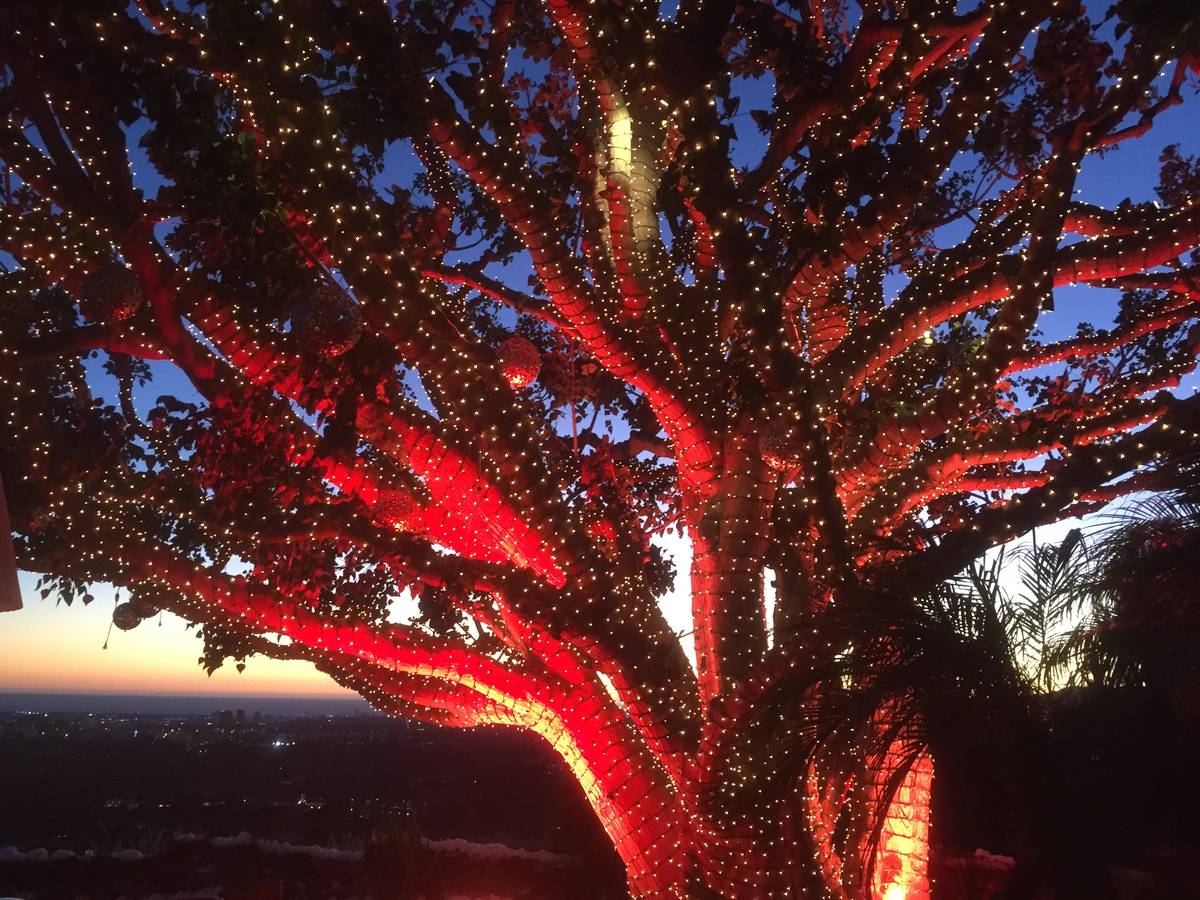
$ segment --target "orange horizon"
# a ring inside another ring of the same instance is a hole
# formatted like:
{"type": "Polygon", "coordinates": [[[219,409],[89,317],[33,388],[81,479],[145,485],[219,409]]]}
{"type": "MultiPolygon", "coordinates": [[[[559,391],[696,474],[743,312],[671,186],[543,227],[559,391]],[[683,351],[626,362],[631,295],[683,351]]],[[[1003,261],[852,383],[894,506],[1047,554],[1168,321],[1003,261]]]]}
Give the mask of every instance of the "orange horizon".
{"type": "Polygon", "coordinates": [[[356,696],[304,661],[282,661],[258,657],[249,658],[245,672],[239,674],[231,661],[209,677],[198,664],[203,642],[182,620],[168,613],[147,621],[132,631],[109,630],[114,600],[111,589],[95,589],[96,599],[86,607],[78,602],[70,607],[56,603],[53,597],[42,599],[35,587],[37,577],[22,573],[21,582],[24,608],[0,614],[0,693],[38,693],[285,697],[323,698],[356,696]]]}

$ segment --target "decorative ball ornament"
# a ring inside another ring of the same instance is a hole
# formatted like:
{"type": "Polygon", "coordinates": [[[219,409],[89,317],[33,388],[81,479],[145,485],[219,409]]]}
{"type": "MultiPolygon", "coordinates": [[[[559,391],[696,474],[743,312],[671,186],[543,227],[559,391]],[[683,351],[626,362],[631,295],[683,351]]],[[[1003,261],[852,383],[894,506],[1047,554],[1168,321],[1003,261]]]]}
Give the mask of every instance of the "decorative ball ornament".
{"type": "Polygon", "coordinates": [[[135,628],[145,619],[154,613],[140,604],[129,601],[117,604],[113,611],[113,625],[121,631],[129,631],[135,628]]]}
{"type": "Polygon", "coordinates": [[[363,330],[361,312],[357,304],[341,290],[328,284],[322,284],[314,293],[300,302],[292,315],[292,332],[299,346],[306,352],[328,359],[339,357],[349,351],[358,341],[363,330]]]}
{"type": "Polygon", "coordinates": [[[132,270],[114,261],[109,261],[99,266],[85,277],[81,285],[79,303],[82,314],[89,321],[108,324],[126,321],[135,315],[144,304],[145,296],[139,280],[132,270]]]}
{"type": "Polygon", "coordinates": [[[767,426],[760,437],[760,448],[763,460],[771,469],[783,473],[796,469],[801,463],[794,430],[789,423],[773,422],[767,426]]]}
{"type": "Polygon", "coordinates": [[[528,340],[519,336],[514,336],[505,340],[497,347],[496,356],[504,378],[514,390],[520,390],[528,386],[537,378],[541,368],[541,356],[536,346],[528,340]]]}
{"type": "Polygon", "coordinates": [[[420,507],[417,501],[408,491],[400,489],[384,489],[380,494],[374,505],[374,514],[377,520],[384,525],[399,531],[414,531],[414,518],[420,507]]]}

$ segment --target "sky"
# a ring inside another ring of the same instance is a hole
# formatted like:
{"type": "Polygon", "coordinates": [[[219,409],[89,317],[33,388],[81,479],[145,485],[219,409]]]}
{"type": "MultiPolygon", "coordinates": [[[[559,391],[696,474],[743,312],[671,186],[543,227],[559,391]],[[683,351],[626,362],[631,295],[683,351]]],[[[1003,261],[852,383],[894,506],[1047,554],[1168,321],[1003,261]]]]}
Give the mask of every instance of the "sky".
{"type": "Polygon", "coordinates": [[[96,589],[96,598],[89,606],[57,604],[53,595],[43,600],[35,590],[36,577],[24,572],[20,578],[25,606],[22,610],[0,614],[0,691],[26,693],[196,694],[264,696],[316,696],[350,694],[304,661],[286,662],[255,657],[241,674],[228,664],[209,677],[197,663],[203,645],[182,619],[168,613],[145,622],[132,631],[109,630],[114,605],[112,591],[107,586],[96,589]]]}
{"type": "MultiPolygon", "coordinates": [[[[58,604],[54,595],[43,599],[35,589],[35,576],[21,575],[24,609],[0,614],[0,692],[119,693],[148,694],[164,693],[263,696],[325,696],[349,694],[305,662],[252,658],[242,674],[229,664],[210,677],[197,663],[202,643],[181,619],[166,613],[127,633],[109,628],[114,601],[111,587],[97,586],[90,606],[58,604]]],[[[1124,143],[1103,158],[1090,157],[1079,178],[1079,198],[1111,208],[1128,196],[1136,200],[1152,200],[1159,169],[1158,158],[1164,145],[1181,142],[1186,152],[1200,150],[1188,136],[1189,119],[1194,124],[1196,98],[1165,113],[1145,138],[1124,143]]],[[[1039,322],[1048,340],[1068,335],[1080,317],[1102,324],[1115,308],[1116,292],[1085,288],[1070,288],[1056,292],[1056,310],[1039,322]]],[[[690,605],[687,578],[689,551],[683,538],[663,538],[679,573],[673,590],[660,601],[669,623],[681,633],[690,630],[690,605]]],[[[741,152],[751,161],[761,150],[761,142],[744,112],[737,122],[745,137],[741,152]]],[[[400,161],[377,180],[404,182],[411,174],[411,167],[400,161]]],[[[1041,540],[1057,540],[1078,522],[1066,521],[1038,533],[1041,540]]],[[[746,95],[761,93],[765,86],[748,83],[741,86],[746,95]]],[[[1198,379],[1189,377],[1181,390],[1195,391],[1198,379]]],[[[162,390],[160,386],[138,404],[147,406],[162,390]]],[[[690,637],[684,637],[685,646],[690,651],[690,637]]]]}

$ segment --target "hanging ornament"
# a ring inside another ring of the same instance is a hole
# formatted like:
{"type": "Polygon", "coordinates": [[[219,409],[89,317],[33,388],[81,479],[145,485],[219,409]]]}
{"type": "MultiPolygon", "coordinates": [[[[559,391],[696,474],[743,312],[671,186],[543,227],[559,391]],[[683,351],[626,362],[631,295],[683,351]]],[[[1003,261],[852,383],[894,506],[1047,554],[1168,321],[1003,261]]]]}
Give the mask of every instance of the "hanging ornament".
{"type": "Polygon", "coordinates": [[[536,345],[521,336],[514,336],[505,340],[497,347],[496,356],[504,378],[514,390],[521,390],[533,382],[538,376],[541,366],[541,357],[536,345]]]}
{"type": "Polygon", "coordinates": [[[139,280],[132,270],[115,261],[110,261],[102,264],[84,278],[80,290],[79,305],[84,318],[93,322],[111,324],[126,321],[135,315],[144,303],[145,297],[139,280]]]}
{"type": "Polygon", "coordinates": [[[398,531],[415,531],[415,518],[421,507],[408,491],[401,489],[386,489],[381,491],[374,505],[374,515],[379,522],[398,531]]]}
{"type": "Polygon", "coordinates": [[[331,285],[322,284],[313,294],[300,301],[292,315],[292,333],[299,346],[306,352],[325,358],[336,358],[350,350],[358,341],[362,332],[362,319],[359,307],[345,292],[331,285]]]}
{"type": "Polygon", "coordinates": [[[148,607],[135,601],[128,601],[117,604],[113,611],[113,623],[119,630],[129,631],[135,628],[144,620],[153,616],[155,611],[148,607]]]}
{"type": "Polygon", "coordinates": [[[760,448],[763,460],[771,469],[783,473],[795,470],[801,463],[795,432],[790,422],[774,421],[766,426],[760,437],[760,448]]]}

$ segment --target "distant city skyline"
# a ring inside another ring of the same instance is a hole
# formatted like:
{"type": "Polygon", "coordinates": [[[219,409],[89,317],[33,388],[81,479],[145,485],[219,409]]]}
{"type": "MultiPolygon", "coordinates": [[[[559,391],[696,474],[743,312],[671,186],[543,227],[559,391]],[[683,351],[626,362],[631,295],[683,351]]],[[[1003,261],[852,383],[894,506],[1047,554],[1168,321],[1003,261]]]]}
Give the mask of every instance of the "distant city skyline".
{"type": "Polygon", "coordinates": [[[236,715],[241,709],[245,720],[252,722],[260,716],[270,719],[285,717],[334,717],[372,715],[378,714],[366,701],[355,695],[332,694],[312,696],[190,693],[184,694],[81,693],[49,692],[11,692],[0,690],[0,733],[4,728],[4,722],[27,717],[32,720],[81,716],[103,720],[111,718],[199,718],[216,720],[222,714],[236,715]]]}

